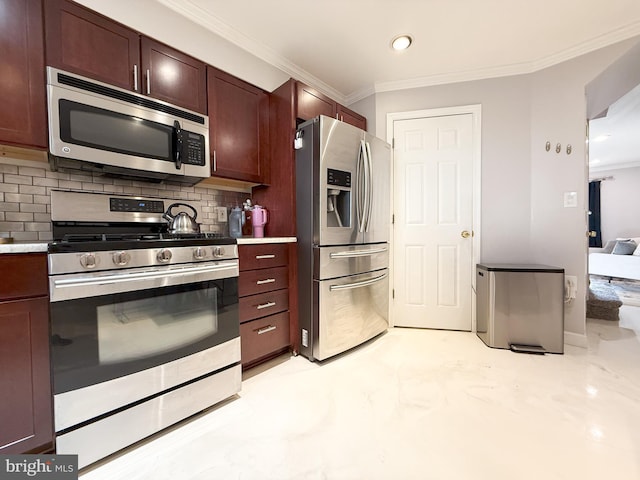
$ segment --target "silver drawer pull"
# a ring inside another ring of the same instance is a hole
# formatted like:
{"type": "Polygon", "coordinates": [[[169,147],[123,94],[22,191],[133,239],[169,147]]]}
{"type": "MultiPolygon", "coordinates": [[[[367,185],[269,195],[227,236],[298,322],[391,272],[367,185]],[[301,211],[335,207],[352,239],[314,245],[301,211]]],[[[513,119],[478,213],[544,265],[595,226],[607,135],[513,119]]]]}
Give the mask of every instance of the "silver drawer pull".
{"type": "Polygon", "coordinates": [[[256,255],[255,258],[259,260],[260,259],[271,259],[276,258],[276,255],[274,254],[266,254],[264,255],[256,255]]]}
{"type": "Polygon", "coordinates": [[[387,252],[388,248],[384,247],[382,248],[363,250],[357,250],[338,252],[330,253],[330,258],[347,258],[367,256],[371,256],[375,254],[387,252]]]}
{"type": "Polygon", "coordinates": [[[257,305],[256,308],[256,309],[260,310],[266,308],[272,307],[276,305],[276,302],[270,302],[269,300],[269,302],[262,304],[257,305]]]}
{"type": "Polygon", "coordinates": [[[271,278],[268,279],[255,281],[257,285],[261,285],[271,283],[275,283],[277,279],[271,278]]]}
{"type": "Polygon", "coordinates": [[[257,330],[257,334],[259,335],[270,332],[271,331],[276,330],[277,327],[274,325],[269,325],[269,326],[261,328],[257,330]]]}

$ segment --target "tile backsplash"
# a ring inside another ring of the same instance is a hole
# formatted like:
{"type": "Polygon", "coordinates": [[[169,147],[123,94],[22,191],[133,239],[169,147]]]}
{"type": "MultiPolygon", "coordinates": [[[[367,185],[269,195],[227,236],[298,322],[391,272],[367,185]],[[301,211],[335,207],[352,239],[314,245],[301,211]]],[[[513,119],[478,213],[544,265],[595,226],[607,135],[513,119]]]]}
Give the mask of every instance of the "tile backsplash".
{"type": "Polygon", "coordinates": [[[13,238],[17,241],[52,241],[50,200],[51,190],[68,190],[167,198],[185,201],[199,201],[202,211],[198,211],[198,221],[203,232],[212,232],[228,234],[228,224],[218,222],[215,207],[239,205],[251,194],[240,192],[222,190],[207,186],[185,186],[177,184],[162,184],[105,177],[97,174],[78,172],[50,171],[48,164],[38,164],[32,161],[33,166],[14,165],[10,163],[0,163],[0,236],[13,238]]]}

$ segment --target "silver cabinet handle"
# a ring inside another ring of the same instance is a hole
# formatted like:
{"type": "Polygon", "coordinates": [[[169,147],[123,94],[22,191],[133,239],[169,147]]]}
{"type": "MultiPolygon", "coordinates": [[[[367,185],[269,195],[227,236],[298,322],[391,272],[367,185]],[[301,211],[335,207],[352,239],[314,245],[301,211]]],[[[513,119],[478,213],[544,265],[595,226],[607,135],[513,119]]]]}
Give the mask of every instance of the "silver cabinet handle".
{"type": "Polygon", "coordinates": [[[257,334],[260,335],[271,331],[276,330],[277,327],[273,325],[269,325],[269,326],[261,328],[257,330],[257,334]]]}
{"type": "Polygon", "coordinates": [[[256,308],[256,309],[260,310],[266,308],[272,307],[276,305],[276,302],[273,302],[269,301],[269,302],[262,304],[257,305],[256,308]]]}
{"type": "Polygon", "coordinates": [[[214,148],[213,153],[213,170],[214,172],[217,171],[217,162],[216,155],[216,151],[214,148]]]}
{"type": "Polygon", "coordinates": [[[274,254],[267,254],[263,255],[256,255],[255,258],[258,259],[271,259],[276,258],[276,255],[274,254]]]}
{"type": "Polygon", "coordinates": [[[355,257],[370,256],[379,253],[383,253],[388,251],[387,246],[382,248],[365,250],[359,250],[339,252],[331,253],[329,258],[350,258],[355,257]]]}
{"type": "Polygon", "coordinates": [[[387,273],[371,279],[358,282],[355,282],[347,284],[335,285],[331,285],[329,288],[330,291],[343,290],[359,288],[371,285],[380,281],[387,277],[387,273]]]}
{"type": "Polygon", "coordinates": [[[134,64],[133,70],[134,86],[134,90],[137,91],[138,91],[138,68],[137,64],[134,64]]]}
{"type": "Polygon", "coordinates": [[[271,283],[275,283],[277,279],[271,278],[268,279],[260,280],[256,281],[257,286],[258,285],[261,285],[271,283]]]}
{"type": "Polygon", "coordinates": [[[150,71],[148,68],[146,72],[147,88],[147,95],[150,95],[150,71]]]}

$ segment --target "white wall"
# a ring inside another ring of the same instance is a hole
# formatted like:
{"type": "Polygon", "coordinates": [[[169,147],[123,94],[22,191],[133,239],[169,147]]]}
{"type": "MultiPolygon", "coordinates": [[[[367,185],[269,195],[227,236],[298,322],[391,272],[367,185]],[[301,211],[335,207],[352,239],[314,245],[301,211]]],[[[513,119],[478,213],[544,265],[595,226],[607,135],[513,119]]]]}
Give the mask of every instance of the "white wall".
{"type": "Polygon", "coordinates": [[[601,182],[601,227],[603,244],[616,238],[627,238],[640,236],[640,167],[633,167],[613,170],[599,171],[592,175],[597,178],[606,177],[614,177],[601,182]]]}
{"type": "MultiPolygon", "coordinates": [[[[482,104],[482,154],[481,261],[510,263],[529,262],[564,267],[566,274],[578,276],[578,297],[583,299],[586,291],[586,193],[587,178],[585,140],[586,110],[585,85],[638,41],[632,39],[591,53],[533,74],[375,94],[375,135],[386,139],[386,117],[387,113],[472,104],[482,104]],[[563,192],[577,192],[578,206],[574,208],[563,208],[563,192]],[[562,143],[563,153],[555,154],[555,143],[562,143]],[[545,151],[546,140],[554,146],[550,153],[545,151]],[[572,144],[572,155],[566,154],[566,144],[572,144]]],[[[577,300],[565,308],[565,331],[578,336],[569,340],[576,343],[585,343],[585,301],[577,300]]],[[[354,109],[371,105],[361,102],[354,104],[354,109]]]]}
{"type": "Polygon", "coordinates": [[[588,230],[587,215],[588,210],[586,140],[586,109],[585,86],[633,45],[635,41],[626,41],[591,53],[532,74],[531,115],[531,193],[531,243],[535,262],[563,267],[567,275],[578,276],[578,298],[565,307],[565,331],[579,335],[585,335],[585,300],[587,281],[586,257],[588,246],[586,234],[588,230]],[[563,205],[565,192],[577,192],[578,207],[566,209],[563,205]],[[544,147],[547,140],[552,143],[552,151],[547,153],[544,147]],[[554,147],[559,142],[562,146],[561,154],[557,154],[554,147]],[[569,156],[566,152],[567,143],[572,145],[572,152],[569,156]]]}
{"type": "Polygon", "coordinates": [[[486,262],[531,262],[530,233],[530,139],[530,80],[525,76],[512,77],[380,93],[376,95],[376,136],[386,139],[386,117],[388,113],[463,105],[482,104],[482,172],[481,247],[480,260],[486,262]]]}

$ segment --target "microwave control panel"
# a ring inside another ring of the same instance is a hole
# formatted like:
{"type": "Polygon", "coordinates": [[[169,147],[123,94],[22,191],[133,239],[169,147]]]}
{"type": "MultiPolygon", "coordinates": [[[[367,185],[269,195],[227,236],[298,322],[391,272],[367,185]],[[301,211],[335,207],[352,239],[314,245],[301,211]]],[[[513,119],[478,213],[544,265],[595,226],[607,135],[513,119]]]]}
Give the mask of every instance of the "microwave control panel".
{"type": "Polygon", "coordinates": [[[182,140],[183,144],[183,151],[182,162],[187,164],[198,165],[205,165],[205,139],[203,135],[183,131],[183,136],[182,140]]]}

